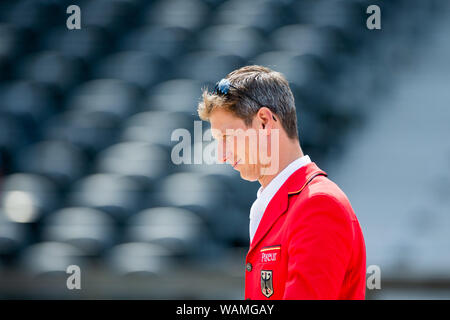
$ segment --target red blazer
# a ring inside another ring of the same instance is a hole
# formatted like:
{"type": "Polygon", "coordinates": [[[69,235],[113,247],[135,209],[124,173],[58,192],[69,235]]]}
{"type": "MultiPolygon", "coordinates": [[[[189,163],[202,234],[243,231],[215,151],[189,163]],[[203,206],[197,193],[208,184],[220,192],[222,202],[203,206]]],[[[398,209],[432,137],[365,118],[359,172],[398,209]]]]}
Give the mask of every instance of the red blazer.
{"type": "Polygon", "coordinates": [[[277,192],[268,205],[256,232],[246,257],[245,299],[365,299],[366,259],[364,238],[358,221],[346,196],[338,186],[326,177],[326,173],[318,168],[315,163],[309,163],[292,174],[277,192]]]}

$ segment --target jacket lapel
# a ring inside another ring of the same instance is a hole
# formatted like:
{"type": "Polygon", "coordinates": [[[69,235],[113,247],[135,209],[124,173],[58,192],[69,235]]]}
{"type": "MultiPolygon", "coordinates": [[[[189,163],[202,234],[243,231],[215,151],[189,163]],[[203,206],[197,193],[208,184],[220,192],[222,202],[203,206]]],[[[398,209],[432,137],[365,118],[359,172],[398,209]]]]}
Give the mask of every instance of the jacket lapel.
{"type": "Polygon", "coordinates": [[[250,246],[249,253],[253,250],[264,237],[276,221],[288,208],[288,198],[292,195],[299,194],[308,183],[318,175],[327,175],[324,171],[320,170],[314,162],[312,162],[300,168],[291,175],[276,193],[269,203],[258,226],[252,242],[250,246]]]}

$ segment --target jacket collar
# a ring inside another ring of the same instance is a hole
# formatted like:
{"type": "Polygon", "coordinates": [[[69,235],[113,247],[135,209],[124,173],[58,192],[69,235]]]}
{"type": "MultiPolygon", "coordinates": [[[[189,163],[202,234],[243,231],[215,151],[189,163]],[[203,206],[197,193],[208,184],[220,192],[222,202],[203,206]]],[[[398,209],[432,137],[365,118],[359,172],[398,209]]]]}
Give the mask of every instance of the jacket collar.
{"type": "Polygon", "coordinates": [[[289,196],[295,195],[300,193],[312,179],[318,175],[323,175],[327,176],[327,174],[323,171],[313,162],[311,162],[295,171],[280,188],[271,200],[266,209],[256,232],[250,246],[249,253],[254,249],[270,229],[275,222],[288,208],[288,200],[289,196]]]}

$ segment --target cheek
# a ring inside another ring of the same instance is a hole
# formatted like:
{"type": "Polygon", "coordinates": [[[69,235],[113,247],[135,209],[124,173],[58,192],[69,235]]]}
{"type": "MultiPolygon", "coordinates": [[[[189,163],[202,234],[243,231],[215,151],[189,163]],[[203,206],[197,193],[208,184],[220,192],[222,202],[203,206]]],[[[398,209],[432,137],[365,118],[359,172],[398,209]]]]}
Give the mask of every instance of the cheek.
{"type": "Polygon", "coordinates": [[[250,161],[250,163],[255,165],[259,163],[259,144],[255,137],[253,137],[252,140],[248,139],[246,146],[246,154],[250,161]]]}
{"type": "Polygon", "coordinates": [[[217,150],[216,148],[217,155],[217,159],[219,162],[220,163],[224,160],[226,151],[226,142],[222,139],[217,139],[217,145],[216,143],[217,150]]]}
{"type": "Polygon", "coordinates": [[[241,138],[235,140],[234,154],[236,159],[234,160],[240,160],[241,163],[246,165],[255,165],[257,162],[257,145],[254,141],[252,142],[249,141],[249,137],[239,137],[241,138]]]}
{"type": "Polygon", "coordinates": [[[233,149],[235,158],[237,158],[234,160],[241,160],[239,161],[243,164],[247,164],[248,163],[248,159],[246,155],[248,154],[247,146],[243,143],[243,142],[240,137],[234,139],[234,147],[233,149]]]}
{"type": "Polygon", "coordinates": [[[248,165],[256,165],[260,162],[259,159],[259,148],[258,137],[255,135],[241,135],[234,138],[234,146],[233,151],[234,149],[235,160],[241,160],[243,164],[248,165]]]}

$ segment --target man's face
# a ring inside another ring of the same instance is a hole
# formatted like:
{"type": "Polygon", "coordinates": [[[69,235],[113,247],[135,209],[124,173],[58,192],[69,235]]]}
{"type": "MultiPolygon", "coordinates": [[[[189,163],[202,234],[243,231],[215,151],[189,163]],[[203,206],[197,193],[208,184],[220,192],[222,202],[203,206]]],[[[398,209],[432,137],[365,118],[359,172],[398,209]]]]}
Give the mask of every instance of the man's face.
{"type": "Polygon", "coordinates": [[[236,170],[240,172],[241,177],[246,180],[254,181],[260,178],[262,173],[261,169],[264,159],[261,159],[261,155],[258,157],[260,150],[266,149],[267,145],[259,143],[264,139],[260,134],[264,133],[258,120],[253,121],[251,126],[247,127],[242,119],[225,110],[219,109],[215,109],[211,114],[209,119],[211,124],[212,135],[218,142],[217,159],[219,163],[228,163],[236,170]]]}

